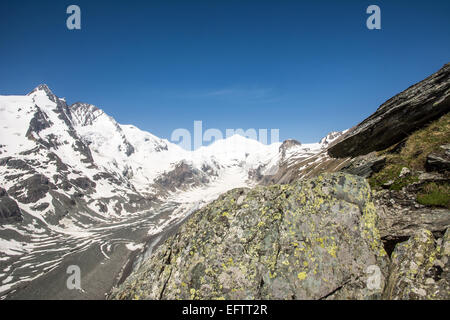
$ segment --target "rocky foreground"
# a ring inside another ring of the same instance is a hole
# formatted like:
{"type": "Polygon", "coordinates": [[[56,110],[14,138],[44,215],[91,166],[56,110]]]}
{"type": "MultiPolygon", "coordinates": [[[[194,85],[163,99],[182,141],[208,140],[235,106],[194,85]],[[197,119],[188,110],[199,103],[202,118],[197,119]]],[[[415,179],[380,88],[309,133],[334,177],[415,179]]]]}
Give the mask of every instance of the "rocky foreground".
{"type": "Polygon", "coordinates": [[[204,209],[199,211],[185,224],[177,235],[166,242],[135,275],[113,294],[113,298],[190,299],[295,299],[336,297],[357,298],[380,297],[383,290],[368,290],[365,284],[367,280],[365,272],[370,265],[377,265],[386,275],[388,263],[376,226],[376,216],[373,204],[370,200],[370,188],[363,179],[345,174],[333,174],[306,181],[300,181],[292,185],[261,187],[253,190],[237,189],[226,194],[204,209]]]}
{"type": "Polygon", "coordinates": [[[288,185],[278,185],[248,189],[235,189],[222,196],[218,200],[196,213],[180,230],[177,234],[166,241],[145,264],[122,285],[112,292],[111,298],[118,299],[382,299],[449,298],[449,256],[450,242],[448,229],[441,238],[436,239],[430,231],[421,228],[415,236],[395,248],[391,260],[383,247],[378,228],[378,218],[368,182],[360,177],[343,173],[321,175],[317,178],[288,185]]]}

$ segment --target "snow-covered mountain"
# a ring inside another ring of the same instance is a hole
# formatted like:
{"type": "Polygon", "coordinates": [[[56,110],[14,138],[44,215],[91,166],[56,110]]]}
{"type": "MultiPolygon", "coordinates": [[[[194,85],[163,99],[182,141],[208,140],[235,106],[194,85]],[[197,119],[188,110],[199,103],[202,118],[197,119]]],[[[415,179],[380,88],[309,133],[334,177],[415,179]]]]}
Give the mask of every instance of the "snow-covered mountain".
{"type": "Polygon", "coordinates": [[[318,153],[340,134],[335,133],[316,144],[302,145],[294,140],[268,145],[237,135],[221,140],[193,151],[188,151],[175,144],[130,125],[121,125],[99,108],[86,103],[78,103],[68,106],[65,100],[57,97],[46,85],[41,85],[25,96],[0,96],[0,184],[8,197],[16,202],[22,213],[30,215],[44,223],[61,226],[75,225],[81,227],[112,219],[124,217],[128,214],[146,210],[156,203],[166,199],[181,201],[208,201],[229,189],[256,184],[264,177],[274,175],[281,164],[318,153]]]}

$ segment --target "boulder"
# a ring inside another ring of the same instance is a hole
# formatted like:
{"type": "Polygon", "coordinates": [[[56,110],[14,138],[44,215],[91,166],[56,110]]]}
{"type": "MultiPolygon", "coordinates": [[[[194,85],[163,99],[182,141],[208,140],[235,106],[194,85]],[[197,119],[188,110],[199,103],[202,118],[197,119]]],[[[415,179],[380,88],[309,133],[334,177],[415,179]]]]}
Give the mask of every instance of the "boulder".
{"type": "Polygon", "coordinates": [[[314,179],[299,181],[290,185],[277,185],[247,189],[235,189],[221,196],[215,201],[192,215],[176,234],[166,240],[145,263],[130,276],[120,287],[113,290],[109,298],[116,299],[367,299],[380,298],[384,287],[384,280],[387,275],[388,257],[382,245],[377,227],[377,216],[371,198],[370,187],[364,178],[343,173],[321,175],[314,179]],[[378,270],[379,286],[368,286],[372,270],[378,270]]]}
{"type": "Polygon", "coordinates": [[[391,258],[390,272],[385,290],[383,294],[383,298],[396,300],[400,299],[405,300],[416,299],[448,299],[450,290],[449,281],[449,252],[448,248],[450,243],[449,230],[445,233],[444,237],[440,240],[441,246],[438,245],[432,233],[425,229],[421,229],[407,241],[397,244],[391,258]]]}
{"type": "Polygon", "coordinates": [[[370,152],[383,150],[399,142],[406,137],[412,132],[420,128],[450,111],[450,63],[447,64],[438,71],[424,80],[412,86],[401,93],[390,99],[379,107],[376,112],[352,129],[334,145],[328,149],[329,155],[336,158],[353,157],[366,154],[370,152]]]}

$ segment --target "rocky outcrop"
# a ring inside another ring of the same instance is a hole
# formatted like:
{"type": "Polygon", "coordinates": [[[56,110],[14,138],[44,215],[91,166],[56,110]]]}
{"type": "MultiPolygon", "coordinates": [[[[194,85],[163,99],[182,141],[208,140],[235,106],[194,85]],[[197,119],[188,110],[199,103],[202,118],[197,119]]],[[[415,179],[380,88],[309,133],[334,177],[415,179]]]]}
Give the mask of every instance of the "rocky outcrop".
{"type": "Polygon", "coordinates": [[[450,171],[450,144],[446,144],[448,145],[443,145],[439,148],[442,149],[437,152],[430,153],[427,157],[425,165],[425,168],[429,171],[445,172],[450,171]]]}
{"type": "MultiPolygon", "coordinates": [[[[85,103],[78,102],[73,104],[69,107],[72,117],[75,126],[79,126],[83,127],[92,126],[98,125],[97,121],[101,122],[100,118],[107,118],[109,122],[113,125],[121,140],[121,144],[117,147],[119,152],[124,152],[128,157],[132,155],[135,151],[134,146],[128,141],[123,132],[119,124],[111,117],[107,115],[100,109],[93,105],[85,103]]],[[[90,139],[85,139],[87,144],[91,143],[90,139]]]]}
{"type": "MultiPolygon", "coordinates": [[[[166,191],[167,190],[174,191],[180,189],[191,187],[199,186],[208,182],[209,182],[209,176],[204,172],[200,170],[195,168],[191,165],[184,161],[181,161],[174,166],[173,170],[166,172],[157,178],[154,183],[154,187],[158,189],[166,191]]],[[[203,170],[208,171],[208,167],[203,170]]]]}
{"type": "MultiPolygon", "coordinates": [[[[42,131],[46,129],[51,127],[53,124],[48,118],[46,114],[43,112],[36,106],[36,110],[33,117],[30,122],[28,130],[26,134],[26,138],[27,137],[30,139],[34,139],[34,135],[32,134],[37,134],[42,131]]],[[[44,140],[40,139],[39,142],[44,144],[45,146],[50,147],[49,143],[44,140]]]]}
{"type": "Polygon", "coordinates": [[[338,131],[334,131],[329,133],[325,137],[321,139],[319,143],[325,147],[327,147],[330,145],[339,138],[346,132],[344,131],[342,132],[338,131]]]}
{"type": "Polygon", "coordinates": [[[4,189],[0,188],[0,224],[15,223],[20,222],[23,220],[21,211],[18,205],[14,200],[9,197],[7,193],[4,189]]]}
{"type": "Polygon", "coordinates": [[[336,172],[347,165],[351,159],[349,158],[340,159],[336,158],[332,158],[328,156],[326,149],[325,149],[315,154],[305,154],[300,157],[288,157],[287,161],[281,162],[278,169],[274,175],[268,175],[259,180],[262,185],[279,184],[288,184],[300,179],[306,179],[315,177],[322,173],[331,172],[336,172]]]}
{"type": "Polygon", "coordinates": [[[289,139],[284,141],[279,148],[279,152],[281,155],[281,162],[285,161],[286,157],[286,154],[289,149],[293,147],[300,147],[301,145],[302,144],[298,141],[293,139],[289,139]]]}
{"type": "Polygon", "coordinates": [[[90,180],[89,178],[85,177],[78,177],[78,178],[70,180],[71,183],[79,188],[83,190],[87,190],[92,189],[96,187],[96,183],[90,180]]]}
{"type": "Polygon", "coordinates": [[[406,90],[392,98],[380,106],[377,111],[361,123],[348,132],[345,137],[329,148],[328,152],[330,156],[341,158],[351,156],[353,157],[366,154],[373,151],[380,151],[402,140],[412,132],[422,127],[431,121],[436,119],[450,111],[450,64],[446,64],[443,68],[424,80],[412,86],[406,90]]]}
{"type": "Polygon", "coordinates": [[[360,176],[365,178],[369,178],[372,174],[380,171],[384,166],[386,162],[386,156],[377,156],[376,152],[373,152],[366,155],[357,157],[352,159],[350,163],[341,169],[341,171],[360,176]]]}
{"type": "Polygon", "coordinates": [[[416,200],[416,192],[405,190],[383,190],[374,193],[374,202],[380,219],[379,228],[382,239],[387,242],[390,241],[403,240],[413,235],[420,229],[426,229],[434,232],[445,230],[450,227],[450,212],[447,208],[431,207],[420,205],[416,200]]]}
{"type": "Polygon", "coordinates": [[[388,299],[415,299],[448,299],[450,291],[449,257],[450,253],[450,233],[448,229],[444,236],[436,240],[432,233],[425,229],[421,229],[407,241],[397,245],[391,257],[390,272],[383,298],[388,299]]]}
{"type": "Polygon", "coordinates": [[[50,189],[56,189],[55,185],[51,183],[47,177],[41,174],[36,174],[23,180],[16,184],[8,190],[9,194],[20,202],[25,204],[34,203],[46,196],[50,189]]]}
{"type": "Polygon", "coordinates": [[[34,89],[30,92],[27,94],[30,96],[39,91],[44,91],[45,93],[51,101],[57,103],[60,99],[54,95],[52,91],[50,89],[46,84],[40,84],[34,89]]]}
{"type": "Polygon", "coordinates": [[[375,208],[370,198],[370,188],[363,178],[342,173],[321,175],[315,179],[300,181],[290,185],[276,185],[251,189],[235,189],[223,195],[217,200],[194,214],[177,233],[160,246],[150,258],[117,289],[112,292],[111,298],[118,299],[363,299],[381,298],[389,260],[379,238],[375,208]],[[375,269],[379,282],[374,286],[368,284],[375,269]]]}

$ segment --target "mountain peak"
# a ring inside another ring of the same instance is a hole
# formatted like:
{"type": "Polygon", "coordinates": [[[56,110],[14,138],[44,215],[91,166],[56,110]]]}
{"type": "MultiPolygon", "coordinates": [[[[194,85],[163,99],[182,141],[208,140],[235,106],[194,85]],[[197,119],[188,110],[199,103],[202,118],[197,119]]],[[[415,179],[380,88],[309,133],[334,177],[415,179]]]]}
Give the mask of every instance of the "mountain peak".
{"type": "Polygon", "coordinates": [[[28,96],[30,96],[34,94],[45,94],[51,101],[56,102],[57,102],[58,99],[46,84],[41,84],[39,85],[29,93],[28,92],[28,96]]]}
{"type": "Polygon", "coordinates": [[[298,141],[294,139],[287,139],[289,140],[285,140],[280,147],[280,151],[281,149],[285,150],[290,148],[294,146],[301,146],[301,142],[298,141]]]}
{"type": "Polygon", "coordinates": [[[30,95],[39,91],[43,91],[48,95],[54,95],[52,91],[50,89],[46,84],[40,84],[27,95],[30,95]]]}
{"type": "Polygon", "coordinates": [[[87,112],[89,111],[92,112],[99,110],[103,112],[103,111],[94,105],[88,103],[80,102],[75,102],[69,107],[70,109],[75,111],[78,110],[83,110],[87,112]]]}
{"type": "Polygon", "coordinates": [[[92,125],[95,120],[101,116],[105,114],[102,110],[91,104],[79,102],[75,102],[77,103],[72,104],[69,108],[73,117],[73,119],[77,125],[85,126],[88,125],[92,125]]]}
{"type": "Polygon", "coordinates": [[[340,131],[334,131],[329,133],[325,136],[325,137],[321,139],[319,143],[322,145],[329,145],[334,141],[341,136],[343,136],[341,135],[347,131],[338,132],[340,131]]]}

